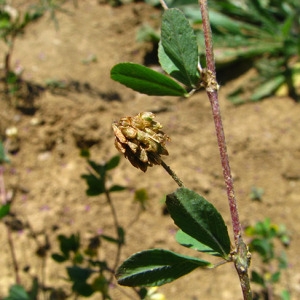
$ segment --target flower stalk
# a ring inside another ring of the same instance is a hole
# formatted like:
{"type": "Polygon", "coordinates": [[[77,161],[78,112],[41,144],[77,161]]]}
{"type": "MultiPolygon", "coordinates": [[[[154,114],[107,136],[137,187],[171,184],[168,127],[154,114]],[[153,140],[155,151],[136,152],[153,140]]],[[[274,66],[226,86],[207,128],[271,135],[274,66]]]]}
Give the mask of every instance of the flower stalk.
{"type": "Polygon", "coordinates": [[[184,187],[184,185],[180,178],[176,175],[174,171],[162,160],[161,161],[161,165],[177,184],[180,187],[184,187]]]}

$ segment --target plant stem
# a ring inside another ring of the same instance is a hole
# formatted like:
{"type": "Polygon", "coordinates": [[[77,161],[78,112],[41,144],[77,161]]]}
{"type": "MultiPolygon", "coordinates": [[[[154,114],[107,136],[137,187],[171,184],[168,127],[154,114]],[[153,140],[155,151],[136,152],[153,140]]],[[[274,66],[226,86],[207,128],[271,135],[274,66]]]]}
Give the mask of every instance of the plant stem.
{"type": "Polygon", "coordinates": [[[170,167],[162,160],[161,159],[161,164],[162,166],[173,179],[178,185],[180,187],[184,187],[184,185],[183,183],[180,179],[170,167]]]}
{"type": "Polygon", "coordinates": [[[167,10],[168,8],[168,7],[165,1],[164,0],[160,0],[160,2],[164,10],[167,10]]]}
{"type": "Polygon", "coordinates": [[[5,187],[4,180],[4,168],[1,164],[0,167],[0,196],[2,205],[5,205],[7,203],[5,187]]]}
{"type": "MultiPolygon", "coordinates": [[[[15,274],[15,278],[16,284],[20,284],[21,282],[19,274],[19,267],[16,256],[14,244],[13,242],[11,229],[9,225],[9,224],[6,226],[7,230],[7,237],[10,250],[12,259],[13,266],[15,274]]],[[[5,189],[4,177],[4,173],[3,166],[0,165],[0,193],[2,200],[2,205],[5,205],[7,202],[7,197],[5,189]]]]}
{"type": "Polygon", "coordinates": [[[120,240],[120,227],[117,216],[116,211],[111,198],[110,195],[109,191],[105,188],[105,194],[109,205],[111,209],[114,222],[114,226],[116,231],[118,240],[117,251],[116,255],[115,262],[112,269],[113,270],[113,274],[112,272],[109,282],[112,283],[113,277],[120,260],[120,259],[122,244],[120,240]]]}
{"type": "Polygon", "coordinates": [[[252,299],[249,278],[247,273],[250,258],[247,247],[242,238],[241,228],[235,195],[232,175],[228,157],[225,136],[222,121],[218,97],[218,85],[216,81],[216,75],[215,64],[212,41],[212,36],[207,6],[207,0],[199,0],[200,9],[202,17],[202,22],[205,41],[206,59],[206,66],[207,70],[205,75],[207,80],[205,83],[206,91],[211,104],[212,111],[218,143],[221,162],[223,171],[223,175],[226,187],[232,222],[236,252],[233,258],[240,280],[241,285],[244,298],[248,300],[252,299]]]}
{"type": "Polygon", "coordinates": [[[13,266],[15,274],[15,278],[16,284],[21,284],[21,282],[19,274],[19,267],[16,256],[15,249],[12,237],[12,233],[10,228],[8,224],[7,227],[7,234],[8,242],[10,250],[13,263],[13,266]]]}
{"type": "MultiPolygon", "coordinates": [[[[219,103],[218,98],[217,88],[211,87],[213,86],[208,86],[206,89],[211,104],[215,127],[218,143],[222,167],[223,169],[223,174],[226,186],[231,215],[233,225],[234,237],[236,246],[238,246],[238,240],[241,234],[241,229],[235,196],[234,190],[233,179],[231,174],[231,170],[228,157],[225,136],[222,121],[219,103]]],[[[206,58],[207,70],[211,75],[211,77],[216,78],[216,74],[215,67],[213,51],[212,39],[212,35],[210,26],[206,0],[199,0],[200,4],[203,24],[203,28],[205,40],[206,52],[206,58]]]]}

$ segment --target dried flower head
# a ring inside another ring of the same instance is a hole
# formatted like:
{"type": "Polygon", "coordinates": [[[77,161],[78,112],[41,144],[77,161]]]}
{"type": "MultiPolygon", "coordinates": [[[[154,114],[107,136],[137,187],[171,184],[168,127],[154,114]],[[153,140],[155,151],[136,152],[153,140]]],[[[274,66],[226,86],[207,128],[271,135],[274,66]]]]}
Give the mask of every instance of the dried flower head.
{"type": "Polygon", "coordinates": [[[154,121],[155,115],[151,112],[143,112],[134,117],[124,117],[118,122],[114,122],[112,125],[115,136],[115,147],[129,160],[133,166],[140,169],[145,172],[148,166],[158,165],[161,164],[161,160],[160,155],[168,155],[168,151],[165,147],[165,143],[170,139],[162,130],[162,126],[158,121],[154,121]]]}

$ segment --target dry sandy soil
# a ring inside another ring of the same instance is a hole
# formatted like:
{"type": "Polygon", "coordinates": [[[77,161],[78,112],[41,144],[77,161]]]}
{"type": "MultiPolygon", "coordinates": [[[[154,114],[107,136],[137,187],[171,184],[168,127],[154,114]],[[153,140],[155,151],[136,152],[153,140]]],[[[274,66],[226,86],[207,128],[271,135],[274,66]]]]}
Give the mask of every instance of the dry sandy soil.
{"type": "MultiPolygon", "coordinates": [[[[164,126],[164,130],[171,138],[168,148],[170,154],[165,160],[183,180],[186,186],[206,196],[222,213],[231,233],[229,213],[209,103],[204,92],[198,93],[187,100],[165,97],[150,97],[133,92],[110,79],[110,70],[114,64],[124,61],[143,63],[145,55],[151,48],[146,44],[137,43],[135,39],[138,28],[145,22],[158,28],[160,12],[142,3],[131,4],[116,8],[90,0],[81,0],[78,8],[74,8],[71,2],[65,6],[71,14],[58,14],[59,30],[55,30],[48,17],[44,17],[29,27],[25,34],[17,40],[12,63],[24,68],[23,79],[45,86],[48,79],[61,80],[70,83],[66,89],[51,91],[45,90],[34,100],[33,109],[24,109],[24,103],[19,103],[20,109],[10,106],[3,96],[0,103],[0,132],[3,137],[6,128],[14,126],[18,129],[19,143],[9,165],[5,169],[5,182],[8,193],[15,192],[12,210],[20,221],[29,225],[41,243],[47,233],[51,247],[44,262],[34,254],[38,246],[27,228],[12,233],[22,283],[28,288],[31,276],[44,277],[44,284],[68,289],[69,285],[64,279],[66,266],[52,262],[50,254],[58,250],[57,235],[80,232],[83,244],[87,243],[89,238],[99,232],[114,235],[110,210],[103,197],[86,197],[86,184],[80,176],[87,172],[86,160],[79,156],[80,147],[89,147],[92,160],[101,163],[117,154],[110,123],[124,116],[132,116],[142,111],[153,111],[164,126]],[[98,61],[84,64],[82,61],[94,55],[98,61]]],[[[248,77],[241,77],[223,85],[220,91],[220,99],[242,225],[252,225],[268,216],[275,224],[285,224],[292,238],[287,254],[289,259],[289,269],[283,274],[282,285],[277,289],[288,288],[293,299],[300,299],[300,266],[298,257],[300,244],[299,204],[300,200],[300,105],[288,98],[273,98],[253,104],[234,106],[225,98],[225,94],[248,77]],[[264,189],[262,201],[252,201],[249,196],[252,186],[264,189]]],[[[170,218],[162,213],[163,207],[162,198],[176,189],[176,185],[160,167],[150,168],[145,174],[131,166],[123,157],[120,166],[111,172],[112,182],[130,187],[129,191],[115,193],[113,197],[120,223],[126,230],[126,242],[121,255],[122,260],[140,250],[157,247],[194,255],[192,251],[178,246],[174,239],[175,226],[170,218]],[[150,197],[146,211],[136,218],[140,208],[133,201],[133,189],[146,188],[150,197]]],[[[242,299],[237,277],[232,265],[228,264],[211,271],[197,271],[161,288],[167,299],[224,299],[242,299]]],[[[4,297],[15,278],[5,227],[1,222],[1,257],[0,298],[4,297]]],[[[126,290],[130,297],[120,292],[120,288],[112,287],[111,292],[114,299],[136,299],[131,289],[126,290]]],[[[116,249],[104,244],[99,255],[110,262],[114,257],[116,249]]],[[[255,256],[251,264],[254,269],[261,265],[255,256]]],[[[99,294],[91,299],[101,299],[99,294]]]]}

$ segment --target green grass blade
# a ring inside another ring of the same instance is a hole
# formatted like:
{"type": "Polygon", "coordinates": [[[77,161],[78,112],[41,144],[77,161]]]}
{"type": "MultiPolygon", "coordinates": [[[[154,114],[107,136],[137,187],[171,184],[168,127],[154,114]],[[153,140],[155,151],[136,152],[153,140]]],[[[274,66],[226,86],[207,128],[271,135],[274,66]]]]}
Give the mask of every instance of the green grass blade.
{"type": "Polygon", "coordinates": [[[217,64],[224,64],[233,62],[239,60],[243,60],[260,56],[264,55],[266,53],[270,54],[279,52],[283,43],[274,41],[272,42],[262,42],[256,39],[256,45],[254,42],[245,46],[230,47],[226,47],[218,46],[218,42],[216,42],[216,47],[215,51],[216,61],[217,64]]]}
{"type": "Polygon", "coordinates": [[[209,15],[212,28],[212,29],[224,34],[231,34],[257,38],[258,37],[268,35],[270,35],[258,27],[251,24],[236,20],[222,13],[215,11],[210,11],[209,15]]]}
{"type": "Polygon", "coordinates": [[[271,78],[265,82],[259,85],[259,87],[255,89],[254,93],[251,95],[250,100],[253,101],[258,101],[266,97],[271,95],[278,89],[280,85],[284,83],[286,79],[284,75],[278,75],[278,76],[271,78]]]}

